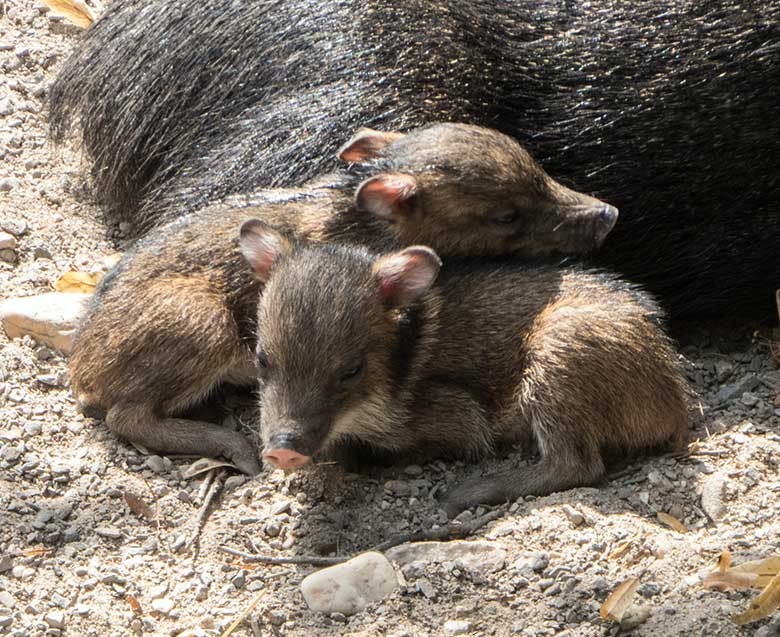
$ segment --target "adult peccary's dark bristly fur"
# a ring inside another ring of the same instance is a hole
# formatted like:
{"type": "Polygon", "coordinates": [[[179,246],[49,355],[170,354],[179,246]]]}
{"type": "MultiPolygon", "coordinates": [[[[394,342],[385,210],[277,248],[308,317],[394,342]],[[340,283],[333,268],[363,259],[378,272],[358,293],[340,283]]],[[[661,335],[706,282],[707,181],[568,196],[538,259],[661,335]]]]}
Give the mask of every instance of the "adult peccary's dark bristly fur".
{"type": "Polygon", "coordinates": [[[482,262],[446,264],[435,284],[441,261],[429,248],[417,246],[381,256],[345,246],[295,246],[259,220],[250,220],[241,227],[241,247],[264,286],[257,312],[257,357],[260,380],[261,436],[264,459],[286,470],[297,469],[314,457],[326,458],[355,442],[408,461],[442,457],[481,458],[502,444],[533,438],[542,457],[535,465],[457,488],[448,500],[450,511],[595,483],[605,474],[604,450],[633,451],[671,442],[681,450],[687,437],[686,384],[673,348],[658,324],[663,314],[649,297],[612,275],[575,268],[562,269],[482,262]]]}
{"type": "Polygon", "coordinates": [[[139,230],[196,208],[209,199],[265,186],[297,183],[331,166],[334,148],[359,125],[400,130],[443,119],[488,124],[520,138],[551,171],[617,205],[625,213],[598,261],[650,286],[678,318],[724,313],[757,314],[770,309],[780,270],[776,253],[780,240],[780,120],[776,112],[780,81],[780,1],[600,0],[584,4],[541,0],[432,0],[262,1],[128,0],[111,4],[64,68],[51,90],[52,127],[60,137],[72,120],[79,120],[101,197],[139,230]]]}

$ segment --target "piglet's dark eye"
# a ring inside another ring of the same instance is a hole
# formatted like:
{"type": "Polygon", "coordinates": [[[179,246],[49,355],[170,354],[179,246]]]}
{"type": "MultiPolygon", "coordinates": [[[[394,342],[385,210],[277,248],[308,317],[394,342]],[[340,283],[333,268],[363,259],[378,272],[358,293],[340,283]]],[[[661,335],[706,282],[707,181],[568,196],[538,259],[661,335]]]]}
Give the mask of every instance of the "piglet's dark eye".
{"type": "Polygon", "coordinates": [[[510,225],[514,223],[519,220],[520,216],[519,212],[513,211],[506,211],[493,216],[489,217],[489,222],[494,224],[501,225],[510,225]]]}
{"type": "Polygon", "coordinates": [[[342,373],[340,379],[343,383],[354,379],[363,371],[364,363],[362,362],[357,365],[353,367],[348,369],[342,373]]]}
{"type": "Polygon", "coordinates": [[[267,353],[262,350],[258,350],[256,358],[258,367],[262,369],[267,370],[270,366],[270,364],[267,353]]]}

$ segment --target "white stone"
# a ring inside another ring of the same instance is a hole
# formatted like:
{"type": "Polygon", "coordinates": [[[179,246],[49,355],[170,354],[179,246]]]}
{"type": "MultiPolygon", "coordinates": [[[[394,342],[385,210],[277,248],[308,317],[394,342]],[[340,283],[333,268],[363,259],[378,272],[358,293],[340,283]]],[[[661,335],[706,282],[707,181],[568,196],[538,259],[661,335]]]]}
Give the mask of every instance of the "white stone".
{"type": "Polygon", "coordinates": [[[574,526],[579,526],[585,522],[585,518],[583,514],[569,505],[565,503],[562,507],[563,512],[569,520],[574,526]]]}
{"type": "Polygon", "coordinates": [[[63,629],[65,627],[64,618],[64,613],[61,611],[53,611],[45,615],[44,620],[51,628],[59,629],[63,629]]]}
{"type": "Polygon", "coordinates": [[[73,337],[78,323],[86,309],[86,303],[91,295],[76,293],[48,293],[29,297],[6,299],[0,306],[0,319],[9,338],[14,338],[29,335],[39,343],[53,347],[67,354],[71,351],[73,337]]]}
{"type": "Polygon", "coordinates": [[[166,598],[159,599],[154,599],[151,604],[153,609],[165,615],[168,615],[174,607],[174,603],[173,600],[166,598]]]}
{"type": "Polygon", "coordinates": [[[445,622],[443,627],[445,635],[463,635],[468,633],[471,629],[469,622],[461,620],[450,620],[445,622]]]}
{"type": "Polygon", "coordinates": [[[308,606],[311,610],[330,613],[338,612],[348,616],[364,609],[371,602],[380,600],[389,595],[399,586],[395,571],[386,557],[376,552],[366,552],[344,563],[323,569],[308,576],[301,583],[301,591],[308,606]]]}
{"type": "Polygon", "coordinates": [[[12,609],[16,606],[16,601],[13,595],[7,591],[0,591],[0,606],[4,607],[8,609],[12,609]]]}
{"type": "Polygon", "coordinates": [[[161,598],[169,591],[169,586],[167,582],[165,582],[159,585],[153,587],[149,591],[149,597],[152,599],[156,599],[161,598]]]}
{"type": "Polygon", "coordinates": [[[17,245],[17,241],[15,237],[8,233],[4,232],[0,232],[0,249],[15,249],[17,245]]]}
{"type": "Polygon", "coordinates": [[[715,473],[704,480],[701,486],[701,502],[702,508],[705,512],[715,523],[719,522],[726,516],[728,509],[724,500],[725,490],[727,484],[727,480],[726,476],[720,473],[715,473]]]}
{"type": "Polygon", "coordinates": [[[452,541],[450,542],[420,542],[403,545],[389,549],[386,553],[388,558],[402,566],[418,561],[438,563],[445,562],[454,562],[467,568],[484,574],[494,572],[503,568],[507,556],[506,551],[490,542],[482,541],[452,541]]]}

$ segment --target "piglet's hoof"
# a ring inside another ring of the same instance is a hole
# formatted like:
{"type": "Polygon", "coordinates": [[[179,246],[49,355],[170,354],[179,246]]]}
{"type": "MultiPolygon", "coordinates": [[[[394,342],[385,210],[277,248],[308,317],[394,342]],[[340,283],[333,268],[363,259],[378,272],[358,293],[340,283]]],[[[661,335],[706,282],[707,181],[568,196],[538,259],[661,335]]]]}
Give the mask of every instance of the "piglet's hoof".
{"type": "Polygon", "coordinates": [[[261,467],[254,448],[246,438],[236,433],[234,438],[224,445],[222,455],[236,466],[239,470],[248,475],[254,476],[260,473],[261,467]]]}

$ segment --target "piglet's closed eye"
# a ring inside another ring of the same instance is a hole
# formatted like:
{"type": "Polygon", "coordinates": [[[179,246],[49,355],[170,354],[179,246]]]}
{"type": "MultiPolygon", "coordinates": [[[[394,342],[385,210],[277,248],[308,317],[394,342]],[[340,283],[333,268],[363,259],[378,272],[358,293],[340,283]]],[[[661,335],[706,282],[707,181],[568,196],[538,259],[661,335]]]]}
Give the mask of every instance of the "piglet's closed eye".
{"type": "Polygon", "coordinates": [[[382,257],[376,261],[373,267],[373,271],[377,281],[381,298],[387,307],[395,309],[402,309],[415,303],[424,293],[428,291],[435,280],[441,266],[441,261],[436,253],[431,249],[425,246],[414,246],[382,257]]]}

